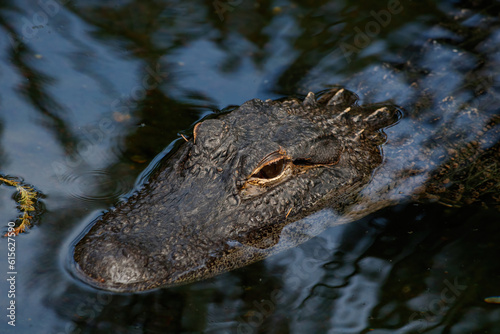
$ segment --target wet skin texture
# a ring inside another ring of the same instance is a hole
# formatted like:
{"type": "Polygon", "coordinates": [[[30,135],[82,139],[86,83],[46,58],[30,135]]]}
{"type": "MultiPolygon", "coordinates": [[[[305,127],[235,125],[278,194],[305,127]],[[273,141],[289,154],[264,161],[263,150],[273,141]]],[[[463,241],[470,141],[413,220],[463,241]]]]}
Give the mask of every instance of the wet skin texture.
{"type": "MultiPolygon", "coordinates": [[[[328,206],[340,215],[370,180],[373,172],[383,162],[380,147],[386,140],[382,129],[396,123],[402,114],[398,108],[389,104],[357,105],[357,96],[341,87],[317,94],[309,93],[305,99],[289,98],[273,101],[250,100],[230,113],[198,123],[193,130],[193,136],[166,160],[141,191],[97,219],[91,229],[75,246],[74,255],[78,276],[89,284],[102,289],[124,292],[139,291],[202,279],[255,262],[280,249],[280,237],[284,227],[328,206]]],[[[298,228],[291,232],[293,243],[299,244],[309,238],[298,228]]]]}

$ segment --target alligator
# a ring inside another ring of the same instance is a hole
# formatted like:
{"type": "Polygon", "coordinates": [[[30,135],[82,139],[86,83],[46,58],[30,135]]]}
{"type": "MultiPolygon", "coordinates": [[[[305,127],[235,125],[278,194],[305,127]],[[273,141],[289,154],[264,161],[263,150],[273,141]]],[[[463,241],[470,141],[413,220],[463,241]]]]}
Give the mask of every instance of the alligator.
{"type": "Polygon", "coordinates": [[[165,159],[143,188],[126,200],[93,221],[90,228],[74,245],[73,262],[77,277],[96,288],[119,292],[134,292],[192,282],[245,266],[275,253],[305,242],[332,225],[354,221],[385,207],[410,200],[437,201],[450,207],[488,199],[498,200],[500,174],[499,169],[498,116],[478,115],[474,108],[458,106],[454,117],[432,128],[432,119],[407,117],[405,110],[390,102],[360,104],[356,94],[342,87],[334,87],[315,94],[311,92],[304,97],[291,97],[275,100],[252,99],[230,112],[218,114],[195,124],[191,135],[178,149],[165,159]],[[393,131],[404,120],[407,128],[424,132],[432,130],[432,136],[393,131]],[[472,131],[461,131],[457,126],[465,124],[472,117],[477,125],[472,131]],[[388,138],[387,132],[395,133],[388,138]]]}

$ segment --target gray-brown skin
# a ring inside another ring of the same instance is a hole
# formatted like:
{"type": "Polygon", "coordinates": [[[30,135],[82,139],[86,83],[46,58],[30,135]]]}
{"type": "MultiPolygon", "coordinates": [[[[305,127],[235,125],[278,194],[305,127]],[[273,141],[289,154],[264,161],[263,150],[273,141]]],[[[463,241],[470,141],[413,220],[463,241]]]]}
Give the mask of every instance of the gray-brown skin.
{"type": "Polygon", "coordinates": [[[230,113],[202,121],[195,126],[192,137],[180,147],[138,193],[97,219],[93,227],[75,246],[76,271],[81,279],[98,288],[123,292],[139,291],[202,279],[252,263],[278,251],[306,241],[326,227],[306,229],[314,225],[301,218],[326,208],[331,215],[342,215],[356,200],[361,190],[370,182],[373,172],[383,162],[380,147],[386,140],[383,129],[396,123],[401,116],[401,111],[392,104],[357,105],[357,95],[341,88],[335,88],[316,95],[309,93],[305,99],[291,98],[274,101],[250,100],[230,113]]]}

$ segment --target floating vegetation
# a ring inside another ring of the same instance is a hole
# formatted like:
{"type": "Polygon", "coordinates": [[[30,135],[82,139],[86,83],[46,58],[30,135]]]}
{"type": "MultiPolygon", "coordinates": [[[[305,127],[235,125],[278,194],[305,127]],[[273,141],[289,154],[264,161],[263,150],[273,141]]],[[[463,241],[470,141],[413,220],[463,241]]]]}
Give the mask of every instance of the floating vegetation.
{"type": "MultiPolygon", "coordinates": [[[[18,204],[19,215],[17,219],[16,226],[13,231],[17,235],[24,232],[33,224],[35,216],[38,210],[38,199],[42,195],[32,187],[23,183],[23,182],[18,179],[10,177],[0,174],[0,186],[2,184],[16,188],[17,193],[14,198],[18,204]]],[[[3,236],[11,235],[11,231],[3,236]]]]}
{"type": "Polygon", "coordinates": [[[492,296],[494,297],[489,297],[484,299],[485,302],[489,303],[500,304],[500,296],[492,296]]]}

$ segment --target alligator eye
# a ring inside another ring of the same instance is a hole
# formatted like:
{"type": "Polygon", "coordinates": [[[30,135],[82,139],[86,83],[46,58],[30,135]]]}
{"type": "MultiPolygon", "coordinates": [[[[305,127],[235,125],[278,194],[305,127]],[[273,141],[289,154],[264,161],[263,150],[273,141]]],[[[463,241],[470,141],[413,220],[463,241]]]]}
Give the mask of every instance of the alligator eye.
{"type": "Polygon", "coordinates": [[[261,194],[266,191],[266,189],[282,182],[293,173],[293,165],[290,157],[286,155],[286,153],[282,148],[280,150],[273,152],[262,159],[257,168],[255,168],[241,188],[243,198],[247,198],[261,194]]]}
{"type": "Polygon", "coordinates": [[[254,174],[253,173],[253,177],[264,179],[272,179],[278,177],[283,171],[286,165],[285,160],[286,159],[282,158],[281,159],[273,161],[262,167],[254,174]]]}
{"type": "Polygon", "coordinates": [[[262,159],[258,166],[251,174],[249,181],[258,183],[259,184],[268,184],[280,178],[285,172],[291,161],[284,151],[280,149],[280,150],[271,153],[262,159]]]}

